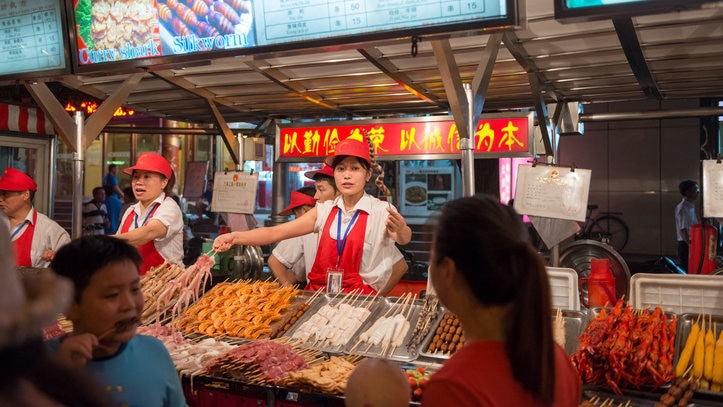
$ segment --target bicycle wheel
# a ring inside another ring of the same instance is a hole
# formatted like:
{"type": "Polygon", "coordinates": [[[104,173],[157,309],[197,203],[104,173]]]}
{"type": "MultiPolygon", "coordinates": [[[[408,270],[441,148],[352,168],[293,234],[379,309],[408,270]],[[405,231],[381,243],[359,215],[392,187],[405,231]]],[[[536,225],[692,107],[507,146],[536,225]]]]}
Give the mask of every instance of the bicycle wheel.
{"type": "Polygon", "coordinates": [[[606,243],[613,247],[618,252],[622,251],[628,242],[629,234],[629,230],[626,224],[619,217],[612,215],[602,215],[595,219],[588,231],[588,235],[596,240],[606,243]]]}

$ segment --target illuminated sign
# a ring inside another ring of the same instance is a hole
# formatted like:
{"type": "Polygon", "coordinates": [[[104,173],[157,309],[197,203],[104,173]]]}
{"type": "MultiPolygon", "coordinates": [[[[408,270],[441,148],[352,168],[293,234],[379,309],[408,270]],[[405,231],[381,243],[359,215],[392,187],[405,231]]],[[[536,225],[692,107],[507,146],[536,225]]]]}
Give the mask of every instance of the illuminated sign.
{"type": "Polygon", "coordinates": [[[445,0],[348,0],[344,1],[312,0],[295,1],[285,0],[137,0],[126,1],[106,0],[74,0],[73,10],[76,44],[75,61],[78,68],[117,62],[137,61],[136,65],[148,65],[156,63],[172,63],[172,60],[157,60],[164,57],[184,56],[183,62],[188,62],[188,56],[202,58],[209,52],[236,55],[240,50],[249,53],[340,44],[417,35],[513,26],[517,24],[517,0],[467,0],[462,2],[445,0]]]}
{"type": "MultiPolygon", "coordinates": [[[[77,108],[72,102],[66,103],[64,109],[69,112],[74,112],[78,110],[83,111],[89,115],[95,112],[99,106],[97,102],[93,101],[82,101],[77,108]]],[[[124,108],[119,106],[114,112],[113,117],[131,116],[135,114],[134,110],[124,108]]]]}
{"type": "Polygon", "coordinates": [[[21,0],[13,1],[1,0],[0,5],[0,76],[9,75],[14,75],[13,80],[22,77],[37,77],[57,73],[68,73],[69,69],[66,56],[66,41],[64,35],[66,33],[64,8],[59,0],[21,0]]]}
{"type": "Polygon", "coordinates": [[[555,18],[562,22],[576,22],[592,20],[603,19],[670,12],[678,12],[685,9],[693,9],[700,8],[703,3],[715,2],[719,0],[554,0],[555,14],[555,18]]]}
{"type": "MultiPolygon", "coordinates": [[[[352,135],[367,135],[376,155],[382,159],[400,159],[412,156],[424,156],[437,159],[456,157],[460,152],[460,139],[455,122],[449,117],[436,117],[407,120],[402,119],[385,122],[346,121],[329,124],[325,123],[312,126],[281,126],[277,139],[278,161],[314,161],[332,154],[340,141],[352,135]]],[[[482,115],[474,131],[474,150],[477,157],[531,156],[533,113],[512,114],[482,115]]]]}

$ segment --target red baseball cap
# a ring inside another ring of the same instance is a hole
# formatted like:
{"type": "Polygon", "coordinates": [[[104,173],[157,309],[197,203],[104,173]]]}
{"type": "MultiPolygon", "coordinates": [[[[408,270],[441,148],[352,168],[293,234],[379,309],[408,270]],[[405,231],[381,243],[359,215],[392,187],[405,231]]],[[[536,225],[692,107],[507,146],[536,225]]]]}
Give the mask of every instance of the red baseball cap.
{"type": "Polygon", "coordinates": [[[279,212],[279,215],[284,216],[288,216],[292,214],[292,210],[305,205],[316,206],[316,200],[312,197],[300,192],[292,191],[291,194],[291,203],[285,208],[279,212]]]}
{"type": "Polygon", "coordinates": [[[305,177],[314,180],[314,177],[318,174],[324,175],[326,176],[333,177],[334,173],[334,169],[330,166],[325,163],[322,163],[322,168],[318,170],[314,170],[308,171],[304,173],[305,177]]]}
{"type": "Polygon", "coordinates": [[[30,176],[23,172],[14,168],[8,167],[5,170],[0,180],[0,190],[9,191],[22,191],[29,190],[34,192],[37,191],[37,184],[30,176]]]}
{"type": "Polygon", "coordinates": [[[122,170],[123,174],[132,175],[134,170],[150,171],[159,173],[163,175],[168,179],[170,179],[172,174],[172,169],[168,160],[158,153],[152,152],[146,152],[139,155],[135,165],[122,170]]]}
{"type": "Polygon", "coordinates": [[[335,157],[342,156],[354,156],[363,159],[371,164],[370,150],[368,143],[352,137],[348,137],[337,144],[337,145],[333,154],[325,158],[324,163],[330,166],[333,164],[335,157]]]}

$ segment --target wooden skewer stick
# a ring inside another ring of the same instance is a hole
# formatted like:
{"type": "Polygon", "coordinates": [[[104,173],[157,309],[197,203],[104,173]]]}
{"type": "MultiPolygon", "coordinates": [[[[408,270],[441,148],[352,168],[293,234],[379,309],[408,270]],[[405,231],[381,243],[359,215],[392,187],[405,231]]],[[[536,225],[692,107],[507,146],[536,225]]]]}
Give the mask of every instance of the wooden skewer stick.
{"type": "Polygon", "coordinates": [[[368,310],[374,302],[376,299],[378,295],[378,291],[369,301],[365,308],[368,310]]]}

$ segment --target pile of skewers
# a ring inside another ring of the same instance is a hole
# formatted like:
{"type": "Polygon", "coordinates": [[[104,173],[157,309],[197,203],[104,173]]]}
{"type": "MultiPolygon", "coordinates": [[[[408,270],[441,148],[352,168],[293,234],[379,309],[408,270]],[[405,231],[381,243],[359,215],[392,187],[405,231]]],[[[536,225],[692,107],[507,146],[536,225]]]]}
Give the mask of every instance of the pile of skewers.
{"type": "Polygon", "coordinates": [[[413,304],[416,297],[409,293],[398,298],[396,303],[392,304],[384,315],[376,320],[373,325],[359,335],[359,340],[352,349],[352,351],[357,348],[360,344],[368,344],[367,348],[363,353],[368,353],[372,347],[377,347],[381,348],[379,355],[386,355],[388,350],[391,350],[388,355],[392,355],[396,349],[402,345],[410,328],[410,324],[409,320],[413,310],[413,304]]]}
{"type": "Polygon", "coordinates": [[[215,336],[223,335],[241,338],[255,339],[273,334],[272,324],[282,319],[285,312],[292,307],[292,300],[299,291],[291,287],[281,287],[277,282],[253,282],[242,281],[233,283],[227,282],[217,284],[192,306],[179,318],[175,320],[174,327],[188,334],[194,333],[215,336]]]}
{"type": "Polygon", "coordinates": [[[291,340],[301,343],[313,342],[313,346],[321,346],[327,344],[334,348],[341,348],[348,342],[371,313],[370,308],[377,296],[370,299],[361,297],[361,292],[352,292],[341,298],[335,303],[340,294],[335,295],[332,299],[295,330],[291,336],[291,340]],[[361,304],[355,306],[357,302],[361,304]]]}
{"type": "Polygon", "coordinates": [[[624,403],[620,402],[616,402],[615,400],[608,398],[603,400],[600,396],[596,395],[589,400],[585,400],[580,403],[579,407],[632,407],[631,400],[624,403]]]}
{"type": "Polygon", "coordinates": [[[193,265],[185,268],[178,265],[165,263],[150,269],[141,279],[140,285],[145,299],[144,309],[141,318],[141,323],[146,324],[161,320],[163,315],[170,309],[172,319],[184,313],[192,303],[198,300],[199,294],[211,278],[211,269],[215,263],[212,257],[201,255],[193,265]]]}
{"type": "Polygon", "coordinates": [[[446,311],[439,325],[436,330],[434,335],[427,348],[428,353],[439,355],[445,355],[450,356],[464,345],[465,339],[463,329],[457,317],[453,313],[446,311]]]}
{"type": "Polygon", "coordinates": [[[418,318],[414,328],[406,344],[408,350],[410,354],[418,354],[418,347],[427,335],[432,327],[432,323],[436,318],[440,310],[438,298],[436,295],[428,293],[424,298],[418,318]]]}
{"type": "Polygon", "coordinates": [[[308,362],[322,356],[322,351],[307,349],[297,351],[289,344],[285,344],[277,340],[262,339],[239,346],[214,359],[204,367],[201,373],[207,375],[244,381],[249,383],[263,385],[274,384],[291,372],[308,368],[308,362]]]}
{"type": "Polygon", "coordinates": [[[355,367],[361,357],[357,356],[332,356],[327,360],[310,363],[310,367],[297,371],[289,372],[287,376],[278,381],[276,385],[310,393],[315,392],[336,395],[344,395],[348,379],[355,367]]]}
{"type": "Polygon", "coordinates": [[[712,321],[712,316],[709,315],[706,328],[706,318],[699,315],[697,320],[692,325],[679,356],[675,369],[676,377],[690,376],[698,381],[701,389],[719,392],[723,391],[723,330],[719,333],[716,341],[716,334],[717,328],[712,321]]]}

